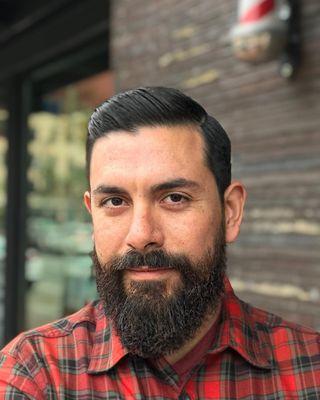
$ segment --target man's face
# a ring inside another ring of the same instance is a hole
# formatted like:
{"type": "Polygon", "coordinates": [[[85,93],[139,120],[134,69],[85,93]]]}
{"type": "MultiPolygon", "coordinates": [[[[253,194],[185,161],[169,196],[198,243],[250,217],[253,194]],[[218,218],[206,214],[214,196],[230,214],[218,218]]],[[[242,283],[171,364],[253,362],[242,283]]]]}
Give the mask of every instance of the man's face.
{"type": "MultiPolygon", "coordinates": [[[[180,127],[151,127],[140,128],[137,134],[122,132],[109,133],[106,137],[98,139],[94,146],[92,153],[90,173],[91,198],[90,205],[93,223],[94,243],[100,263],[107,263],[114,255],[122,255],[132,249],[144,252],[161,248],[172,253],[182,253],[194,261],[198,261],[213,244],[222,218],[221,206],[214,177],[204,162],[204,146],[202,137],[194,128],[180,127]]],[[[180,278],[174,271],[132,271],[125,272],[124,278],[127,286],[132,280],[160,279],[165,281],[169,293],[180,278]]]]}
{"type": "MultiPolygon", "coordinates": [[[[137,133],[120,132],[110,133],[96,142],[92,152],[90,175],[91,192],[85,194],[85,202],[92,215],[95,251],[93,259],[96,265],[99,294],[108,304],[106,308],[114,319],[131,320],[124,326],[118,326],[118,331],[123,331],[123,342],[134,349],[141,343],[149,341],[150,331],[154,340],[162,339],[163,351],[176,349],[200,325],[209,306],[213,307],[219,298],[222,287],[221,273],[224,269],[224,248],[225,242],[221,204],[214,177],[204,162],[204,146],[202,137],[194,128],[183,126],[170,127],[147,127],[139,129],[137,133]],[[181,329],[181,321],[185,320],[185,327],[179,331],[174,325],[169,329],[172,334],[165,345],[163,338],[172,319],[169,311],[175,316],[181,329]],[[142,328],[146,320],[151,321],[144,332],[142,328]],[[189,300],[189,308],[182,312],[189,300]]],[[[143,355],[155,355],[160,344],[154,343],[139,352],[143,355]]]]}

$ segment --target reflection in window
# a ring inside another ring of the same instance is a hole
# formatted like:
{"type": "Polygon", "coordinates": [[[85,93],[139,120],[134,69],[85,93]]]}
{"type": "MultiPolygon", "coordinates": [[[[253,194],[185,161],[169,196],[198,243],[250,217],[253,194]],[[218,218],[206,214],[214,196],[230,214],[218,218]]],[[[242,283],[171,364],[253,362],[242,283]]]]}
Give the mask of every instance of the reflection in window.
{"type": "Polygon", "coordinates": [[[9,116],[8,111],[0,106],[0,342],[3,337],[4,307],[4,287],[5,273],[4,269],[5,255],[6,244],[5,227],[5,220],[6,198],[6,184],[7,172],[6,163],[7,141],[6,134],[8,118],[9,116]]]}
{"type": "Polygon", "coordinates": [[[87,187],[85,168],[85,145],[88,119],[94,107],[112,93],[111,78],[107,72],[78,83],[68,86],[42,98],[42,110],[29,116],[29,125],[32,136],[28,149],[31,159],[28,176],[31,188],[28,197],[28,234],[29,240],[27,253],[26,278],[29,286],[26,302],[26,328],[37,326],[77,310],[87,302],[96,297],[95,283],[92,277],[88,253],[92,250],[91,227],[90,219],[82,203],[82,196],[87,187]],[[101,94],[96,90],[92,93],[95,85],[105,88],[101,94]]]}

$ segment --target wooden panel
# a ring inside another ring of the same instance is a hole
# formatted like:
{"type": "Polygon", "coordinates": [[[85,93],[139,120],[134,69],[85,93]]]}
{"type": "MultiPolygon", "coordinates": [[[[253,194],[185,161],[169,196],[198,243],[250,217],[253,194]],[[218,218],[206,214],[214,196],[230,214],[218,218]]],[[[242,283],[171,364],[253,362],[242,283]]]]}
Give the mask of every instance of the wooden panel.
{"type": "Polygon", "coordinates": [[[137,0],[134,9],[127,0],[113,1],[112,35],[113,61],[117,77],[118,90],[144,85],[165,85],[181,88],[202,103],[210,113],[218,118],[229,133],[233,144],[233,176],[243,180],[247,187],[249,195],[244,224],[239,241],[229,249],[229,271],[239,295],[255,304],[301,323],[320,328],[320,111],[320,4],[318,0],[302,1],[302,21],[303,63],[295,82],[287,82],[278,75],[278,61],[255,66],[240,62],[233,57],[229,40],[229,32],[236,19],[237,1],[233,0],[202,1],[188,0],[183,2],[176,0],[165,0],[161,2],[137,0]]]}

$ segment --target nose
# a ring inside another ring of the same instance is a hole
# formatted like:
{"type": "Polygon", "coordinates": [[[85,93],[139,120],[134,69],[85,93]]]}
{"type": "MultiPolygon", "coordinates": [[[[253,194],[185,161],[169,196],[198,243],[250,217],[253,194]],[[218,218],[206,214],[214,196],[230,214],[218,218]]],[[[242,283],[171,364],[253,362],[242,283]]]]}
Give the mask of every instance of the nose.
{"type": "Polygon", "coordinates": [[[131,249],[137,250],[142,252],[147,250],[156,249],[162,247],[164,240],[162,229],[160,227],[160,221],[158,221],[155,214],[150,207],[144,206],[134,207],[131,222],[128,233],[126,238],[126,242],[127,246],[131,249]]]}

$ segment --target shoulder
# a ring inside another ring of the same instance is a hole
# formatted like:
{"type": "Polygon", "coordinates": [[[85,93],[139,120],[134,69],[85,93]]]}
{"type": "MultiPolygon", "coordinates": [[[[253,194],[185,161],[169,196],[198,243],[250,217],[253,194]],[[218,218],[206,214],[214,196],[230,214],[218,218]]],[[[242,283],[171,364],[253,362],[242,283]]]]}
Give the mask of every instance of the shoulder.
{"type": "Polygon", "coordinates": [[[230,328],[231,347],[239,353],[247,362],[246,367],[252,376],[256,379],[255,383],[259,382],[272,393],[276,393],[287,398],[315,399],[319,395],[320,369],[320,335],[315,330],[286,320],[274,314],[252,306],[232,294],[227,303],[230,328]],[[248,365],[251,365],[249,370],[248,365]]]}
{"type": "Polygon", "coordinates": [[[66,371],[72,370],[72,373],[80,373],[86,366],[95,341],[96,326],[100,324],[108,329],[108,322],[104,316],[102,303],[98,302],[92,302],[74,314],[54,322],[26,332],[22,333],[0,351],[0,399],[3,394],[14,396],[20,391],[27,394],[32,398],[47,398],[44,394],[49,386],[57,380],[61,381],[67,377],[66,371]],[[74,371],[74,365],[79,359],[78,370],[74,371]]]}
{"type": "Polygon", "coordinates": [[[284,329],[296,334],[309,336],[315,338],[319,338],[320,333],[313,329],[293,322],[288,321],[277,315],[262,309],[253,306],[240,300],[245,311],[250,317],[255,324],[262,327],[271,333],[275,334],[284,329]]]}
{"type": "Polygon", "coordinates": [[[306,357],[315,362],[317,361],[320,368],[320,333],[311,328],[288,321],[272,313],[259,309],[241,301],[242,305],[251,321],[251,326],[253,326],[260,339],[260,343],[272,349],[273,357],[275,361],[280,361],[296,357],[306,357]]]}
{"type": "Polygon", "coordinates": [[[62,341],[66,342],[70,338],[79,336],[89,340],[91,335],[94,333],[98,314],[99,314],[100,303],[96,301],[88,304],[77,312],[69,316],[53,322],[22,333],[20,334],[2,349],[1,354],[5,354],[19,359],[22,355],[27,357],[26,353],[39,354],[51,347],[52,348],[62,341]]]}

